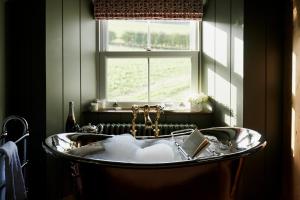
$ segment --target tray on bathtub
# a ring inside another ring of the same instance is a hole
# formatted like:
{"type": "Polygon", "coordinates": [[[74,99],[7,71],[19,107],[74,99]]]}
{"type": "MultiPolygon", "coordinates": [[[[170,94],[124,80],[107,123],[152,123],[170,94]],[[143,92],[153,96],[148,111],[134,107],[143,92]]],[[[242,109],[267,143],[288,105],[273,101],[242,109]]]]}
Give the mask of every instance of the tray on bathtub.
{"type": "Polygon", "coordinates": [[[109,165],[128,166],[132,165],[137,166],[154,166],[177,165],[183,165],[195,163],[201,163],[227,159],[239,158],[255,152],[266,145],[266,142],[260,133],[252,130],[243,128],[219,127],[217,128],[201,129],[201,132],[208,141],[210,145],[194,157],[190,158],[182,151],[181,147],[193,130],[178,131],[171,135],[167,135],[156,138],[148,136],[133,138],[128,134],[117,136],[98,134],[76,133],[61,133],[48,137],[45,142],[44,147],[51,154],[75,161],[81,162],[98,163],[109,165]]]}

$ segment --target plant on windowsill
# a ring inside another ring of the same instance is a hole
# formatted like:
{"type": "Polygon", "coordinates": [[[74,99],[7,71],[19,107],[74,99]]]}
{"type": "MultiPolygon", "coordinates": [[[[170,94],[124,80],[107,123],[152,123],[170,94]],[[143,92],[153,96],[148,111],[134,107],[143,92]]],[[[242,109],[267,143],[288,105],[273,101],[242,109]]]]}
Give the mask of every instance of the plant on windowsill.
{"type": "Polygon", "coordinates": [[[212,109],[209,102],[209,96],[208,96],[203,93],[197,93],[199,94],[195,94],[190,97],[189,98],[188,100],[190,104],[190,111],[193,112],[211,112],[212,110],[212,109]]]}

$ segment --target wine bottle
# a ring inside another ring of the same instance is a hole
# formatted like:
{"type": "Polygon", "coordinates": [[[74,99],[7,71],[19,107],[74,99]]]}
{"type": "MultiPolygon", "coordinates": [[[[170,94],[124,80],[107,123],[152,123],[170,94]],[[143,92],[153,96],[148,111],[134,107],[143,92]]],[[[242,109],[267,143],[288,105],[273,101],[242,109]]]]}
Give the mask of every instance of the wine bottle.
{"type": "Polygon", "coordinates": [[[71,101],[69,103],[69,109],[68,118],[67,116],[65,131],[68,132],[75,132],[76,130],[76,123],[74,111],[74,103],[75,102],[71,101]]]}

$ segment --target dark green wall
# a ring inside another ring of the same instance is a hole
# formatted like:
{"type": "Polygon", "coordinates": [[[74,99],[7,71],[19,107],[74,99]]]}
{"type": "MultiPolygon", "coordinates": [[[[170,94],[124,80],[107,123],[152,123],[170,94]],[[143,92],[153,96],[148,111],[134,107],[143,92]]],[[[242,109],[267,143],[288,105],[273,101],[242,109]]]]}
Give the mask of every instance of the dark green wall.
{"type": "Polygon", "coordinates": [[[91,1],[81,0],[47,0],[46,3],[46,85],[47,111],[47,135],[58,133],[64,131],[64,125],[68,112],[68,101],[75,101],[75,114],[78,121],[80,120],[80,113],[87,109],[88,103],[96,98],[96,56],[96,23],[93,17],[91,6],[91,1]]]}
{"type": "MultiPolygon", "coordinates": [[[[97,56],[96,51],[96,23],[93,17],[91,6],[91,1],[83,0],[46,0],[46,85],[46,136],[58,133],[63,132],[65,122],[68,112],[68,101],[75,101],[75,110],[76,120],[80,122],[80,113],[87,109],[88,103],[96,98],[96,61],[97,56]]],[[[47,158],[47,199],[60,199],[64,196],[62,188],[69,187],[64,184],[68,181],[56,181],[61,179],[66,173],[64,163],[51,157],[47,158]]]]}
{"type": "Polygon", "coordinates": [[[264,1],[256,0],[245,1],[244,18],[244,76],[244,126],[258,131],[265,137],[268,143],[266,149],[247,160],[245,166],[245,171],[242,183],[244,189],[240,193],[247,199],[279,199],[282,186],[282,168],[281,155],[282,157],[282,138],[286,132],[282,129],[283,119],[282,115],[283,99],[283,73],[286,69],[283,63],[284,37],[283,33],[284,29],[284,14],[283,9],[288,1],[282,0],[266,0],[264,1]],[[255,190],[249,190],[252,186],[255,190]]]}
{"type": "MultiPolygon", "coordinates": [[[[41,194],[45,194],[45,155],[41,145],[45,137],[45,128],[46,124],[45,117],[46,113],[45,108],[46,101],[45,96],[45,29],[45,7],[44,0],[34,0],[30,1],[15,0],[1,1],[0,19],[5,13],[5,26],[1,23],[0,33],[5,32],[5,40],[0,36],[0,59],[4,55],[3,48],[5,49],[5,74],[0,73],[1,77],[5,75],[5,94],[0,96],[0,99],[5,98],[5,115],[18,115],[23,117],[28,121],[30,132],[28,149],[30,162],[29,173],[29,191],[31,199],[39,199],[41,194]]],[[[3,89],[3,81],[0,77],[0,88],[3,89]]],[[[3,71],[2,65],[1,61],[0,67],[3,71]]]]}
{"type": "Polygon", "coordinates": [[[5,5],[4,1],[0,1],[0,122],[2,122],[5,116],[5,9],[5,5]]]}

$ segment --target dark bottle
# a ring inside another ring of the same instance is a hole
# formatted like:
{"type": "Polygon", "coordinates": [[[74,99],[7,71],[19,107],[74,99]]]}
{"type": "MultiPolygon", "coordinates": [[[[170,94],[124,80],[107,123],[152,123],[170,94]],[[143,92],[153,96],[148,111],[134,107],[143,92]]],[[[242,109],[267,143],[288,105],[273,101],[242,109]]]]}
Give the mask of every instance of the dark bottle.
{"type": "Polygon", "coordinates": [[[76,130],[76,123],[74,111],[74,102],[72,101],[70,102],[69,103],[69,109],[68,118],[67,116],[65,131],[68,132],[75,132],[76,130]]]}

